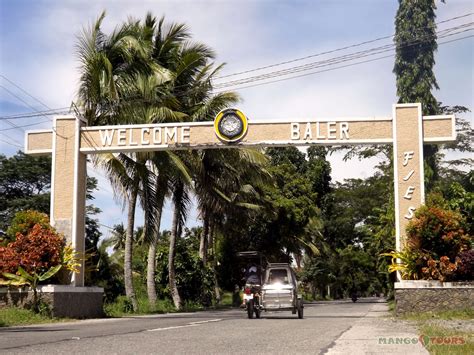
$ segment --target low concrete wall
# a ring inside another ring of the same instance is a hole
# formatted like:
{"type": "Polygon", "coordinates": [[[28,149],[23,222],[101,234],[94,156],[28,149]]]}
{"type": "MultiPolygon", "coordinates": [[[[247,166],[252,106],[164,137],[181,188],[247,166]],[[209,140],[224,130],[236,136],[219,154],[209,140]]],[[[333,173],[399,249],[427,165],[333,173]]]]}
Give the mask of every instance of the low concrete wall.
{"type": "MultiPolygon", "coordinates": [[[[95,287],[77,287],[61,285],[43,285],[38,287],[38,293],[43,301],[49,304],[54,317],[87,318],[97,318],[104,316],[103,307],[103,288],[95,287]]],[[[33,290],[25,288],[21,289],[13,288],[0,288],[0,307],[11,306],[23,307],[33,301],[33,290]]]]}
{"type": "Polygon", "coordinates": [[[413,312],[423,312],[434,311],[474,309],[474,282],[450,282],[428,281],[420,280],[418,281],[404,281],[395,283],[395,292],[396,314],[401,315],[413,312]]]}

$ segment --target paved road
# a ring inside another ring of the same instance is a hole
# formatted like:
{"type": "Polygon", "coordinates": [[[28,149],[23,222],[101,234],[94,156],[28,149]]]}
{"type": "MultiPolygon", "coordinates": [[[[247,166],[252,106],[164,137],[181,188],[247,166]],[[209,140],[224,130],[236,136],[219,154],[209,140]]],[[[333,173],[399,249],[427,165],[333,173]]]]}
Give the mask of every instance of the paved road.
{"type": "Polygon", "coordinates": [[[26,353],[47,354],[85,353],[144,354],[154,353],[165,354],[177,353],[196,354],[263,353],[271,354],[324,353],[333,348],[338,338],[369,313],[374,314],[374,307],[380,307],[380,299],[363,299],[355,304],[349,301],[323,302],[305,305],[305,318],[300,320],[290,312],[270,313],[263,313],[262,319],[248,319],[242,310],[230,310],[133,317],[117,319],[90,320],[65,324],[61,323],[24,327],[0,328],[0,353],[24,354],[26,353]]]}

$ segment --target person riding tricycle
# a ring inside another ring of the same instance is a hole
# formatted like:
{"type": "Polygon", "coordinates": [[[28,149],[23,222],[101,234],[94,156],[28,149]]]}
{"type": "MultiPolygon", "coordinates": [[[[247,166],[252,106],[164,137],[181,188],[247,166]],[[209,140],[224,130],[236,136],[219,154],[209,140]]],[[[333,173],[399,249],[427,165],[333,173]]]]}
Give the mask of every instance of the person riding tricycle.
{"type": "Polygon", "coordinates": [[[246,266],[242,269],[243,273],[243,295],[242,306],[246,311],[249,318],[253,318],[255,313],[256,318],[260,318],[261,310],[262,310],[261,299],[262,275],[264,271],[262,266],[263,262],[262,256],[257,251],[248,251],[246,252],[241,252],[237,254],[239,257],[246,260],[246,266]]]}

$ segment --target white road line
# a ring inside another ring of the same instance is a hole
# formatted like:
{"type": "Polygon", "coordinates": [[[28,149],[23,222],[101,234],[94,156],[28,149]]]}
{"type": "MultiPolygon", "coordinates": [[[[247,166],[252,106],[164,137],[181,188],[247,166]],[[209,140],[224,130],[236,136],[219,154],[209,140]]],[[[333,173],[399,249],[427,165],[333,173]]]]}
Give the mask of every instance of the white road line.
{"type": "Polygon", "coordinates": [[[164,327],[162,328],[148,329],[147,331],[151,332],[154,331],[160,331],[176,329],[191,327],[198,326],[206,323],[215,322],[221,321],[223,319],[212,319],[210,320],[202,321],[192,322],[185,325],[177,326],[164,327]]]}
{"type": "Polygon", "coordinates": [[[210,319],[212,320],[198,321],[189,323],[190,325],[193,324],[203,324],[213,322],[217,322],[223,320],[221,319],[210,319]]]}

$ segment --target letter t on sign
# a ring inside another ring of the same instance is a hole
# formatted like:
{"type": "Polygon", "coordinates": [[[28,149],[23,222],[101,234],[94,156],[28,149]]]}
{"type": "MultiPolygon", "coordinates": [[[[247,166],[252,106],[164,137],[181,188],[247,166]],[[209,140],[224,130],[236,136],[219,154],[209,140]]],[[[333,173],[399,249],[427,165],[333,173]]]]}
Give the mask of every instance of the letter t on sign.
{"type": "Polygon", "coordinates": [[[413,214],[414,210],[424,203],[424,184],[423,161],[423,125],[421,108],[421,104],[398,104],[393,106],[393,133],[395,204],[396,236],[396,249],[399,251],[404,248],[405,240],[405,230],[407,225],[413,214]]]}

